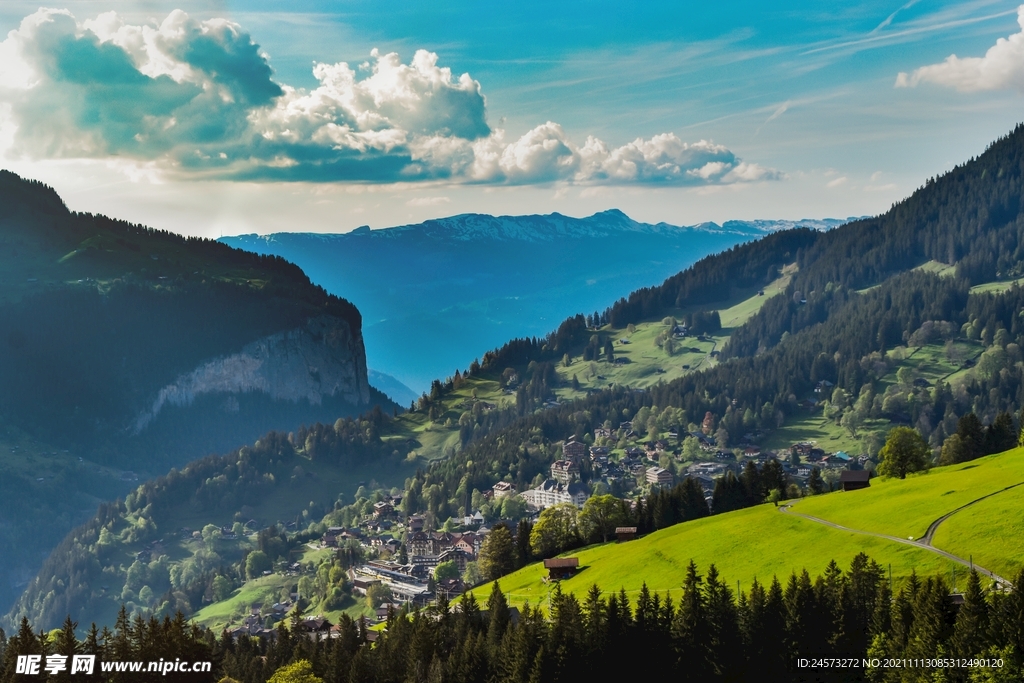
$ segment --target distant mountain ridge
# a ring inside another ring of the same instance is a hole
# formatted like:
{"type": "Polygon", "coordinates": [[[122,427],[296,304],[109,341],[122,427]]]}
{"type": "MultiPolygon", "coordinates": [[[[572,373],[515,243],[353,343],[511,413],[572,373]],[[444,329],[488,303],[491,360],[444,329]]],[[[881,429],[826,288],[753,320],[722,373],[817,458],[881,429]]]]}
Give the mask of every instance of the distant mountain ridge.
{"type": "Polygon", "coordinates": [[[798,227],[808,227],[818,230],[828,230],[858,218],[852,217],[841,219],[762,220],[729,220],[720,225],[714,222],[704,222],[687,226],[679,226],[663,222],[652,224],[635,221],[618,209],[611,209],[582,218],[575,218],[556,213],[543,215],[499,216],[471,213],[425,221],[421,223],[376,229],[363,226],[347,233],[273,233],[264,235],[253,234],[222,238],[226,242],[237,239],[258,239],[273,243],[297,234],[326,242],[349,239],[400,239],[411,235],[439,240],[468,241],[486,239],[501,241],[550,242],[560,238],[604,238],[629,233],[664,234],[677,235],[680,230],[726,233],[755,237],[768,233],[798,227]]]}
{"type": "Polygon", "coordinates": [[[353,301],[363,314],[369,368],[395,377],[418,393],[426,389],[432,379],[466,368],[475,357],[513,337],[545,334],[562,319],[574,313],[602,310],[624,293],[655,284],[705,256],[774,232],[799,226],[826,231],[851,219],[772,220],[709,222],[686,226],[637,222],[618,209],[610,209],[581,219],[558,214],[514,216],[463,214],[420,223],[373,230],[365,226],[344,234],[281,233],[220,238],[225,244],[255,252],[280,256],[299,265],[316,283],[353,301]]]}

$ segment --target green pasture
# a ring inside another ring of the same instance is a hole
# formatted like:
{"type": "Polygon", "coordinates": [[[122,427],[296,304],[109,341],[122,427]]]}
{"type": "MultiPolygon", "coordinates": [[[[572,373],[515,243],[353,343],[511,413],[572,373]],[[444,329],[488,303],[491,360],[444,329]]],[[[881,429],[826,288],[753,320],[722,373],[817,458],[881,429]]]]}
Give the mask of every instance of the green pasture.
{"type": "MultiPolygon", "coordinates": [[[[713,562],[724,580],[743,589],[755,579],[763,583],[770,582],[774,576],[784,583],[791,573],[807,569],[813,577],[822,572],[833,558],[844,570],[856,554],[863,552],[887,569],[891,563],[894,580],[901,581],[914,570],[920,575],[950,572],[952,563],[929,551],[885,540],[838,530],[782,512],[770,504],[676,525],[624,544],[611,543],[589,547],[569,554],[579,558],[582,569],[575,577],[561,582],[562,589],[582,596],[594,583],[604,591],[617,591],[621,588],[634,597],[644,583],[653,591],[672,593],[678,598],[687,565],[693,559],[702,575],[713,562]]],[[[553,585],[544,581],[545,572],[541,563],[535,563],[501,579],[500,586],[513,604],[544,604],[553,585]]],[[[473,591],[478,601],[486,602],[491,586],[483,585],[473,591]]]]}
{"type": "MultiPolygon", "coordinates": [[[[905,480],[890,478],[873,478],[868,489],[801,499],[792,507],[794,511],[824,519],[847,527],[913,539],[923,536],[933,521],[965,504],[1018,482],[1024,481],[1024,448],[1017,448],[1002,454],[989,456],[968,462],[909,475],[905,480]]],[[[1018,562],[1024,562],[1024,556],[1019,556],[1018,562]]]]}
{"type": "Polygon", "coordinates": [[[959,556],[968,558],[1012,581],[1024,565],[1024,486],[1000,493],[956,513],[939,526],[933,538],[933,545],[959,556]]]}

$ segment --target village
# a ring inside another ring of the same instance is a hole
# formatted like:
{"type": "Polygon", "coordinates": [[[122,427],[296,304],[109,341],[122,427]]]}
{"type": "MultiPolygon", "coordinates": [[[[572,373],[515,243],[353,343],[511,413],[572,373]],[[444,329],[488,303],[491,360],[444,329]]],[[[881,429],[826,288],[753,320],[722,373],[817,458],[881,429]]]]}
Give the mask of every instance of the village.
{"type": "MultiPolygon", "coordinates": [[[[754,443],[761,434],[746,434],[740,446],[730,449],[719,448],[707,422],[700,429],[688,432],[669,431],[664,437],[640,441],[629,421],[620,423],[617,429],[598,428],[582,440],[570,436],[560,444],[561,457],[550,465],[548,478],[521,492],[510,481],[499,481],[482,494],[486,504],[460,518],[430,525],[428,516],[403,513],[402,493],[378,493],[371,512],[351,526],[329,526],[318,539],[310,540],[307,547],[337,554],[354,549],[361,560],[346,568],[346,580],[354,600],[365,600],[373,612],[362,616],[368,625],[379,623],[404,606],[419,607],[434,603],[440,597],[452,599],[485,580],[477,565],[485,541],[496,525],[504,525],[514,537],[521,519],[535,524],[544,508],[568,503],[582,510],[591,496],[612,493],[635,509],[637,502],[657,491],[670,489],[684,477],[696,481],[710,510],[716,482],[730,473],[739,476],[750,462],[760,467],[776,460],[790,488],[806,489],[816,468],[825,490],[862,488],[869,485],[871,463],[865,455],[854,457],[842,451],[829,452],[812,441],[800,441],[781,451],[763,450],[754,443]],[[700,459],[685,460],[681,445],[685,440],[699,449],[700,459]],[[521,509],[519,518],[494,517],[494,510],[521,509]],[[629,445],[618,449],[614,445],[621,436],[629,445]],[[519,502],[518,506],[501,505],[508,498],[519,502]]],[[[270,605],[253,605],[241,624],[230,629],[230,634],[275,638],[274,624],[290,616],[300,597],[294,590],[288,600],[270,605]]],[[[321,615],[294,617],[296,625],[312,638],[331,637],[333,625],[321,615]]],[[[576,570],[575,557],[544,560],[552,581],[570,575],[576,570]]],[[[301,575],[315,570],[295,562],[279,567],[298,583],[301,575]]],[[[624,542],[636,537],[636,527],[616,528],[616,541],[624,542]]]]}

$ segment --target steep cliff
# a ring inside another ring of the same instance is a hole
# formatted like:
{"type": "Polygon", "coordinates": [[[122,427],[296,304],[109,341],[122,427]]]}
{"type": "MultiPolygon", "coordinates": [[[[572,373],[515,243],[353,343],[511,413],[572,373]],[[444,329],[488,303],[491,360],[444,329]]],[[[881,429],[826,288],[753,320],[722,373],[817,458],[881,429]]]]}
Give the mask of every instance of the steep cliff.
{"type": "MultiPolygon", "coordinates": [[[[328,316],[319,316],[308,320],[305,326],[265,337],[248,344],[239,352],[209,361],[160,389],[152,407],[140,414],[135,423],[135,434],[141,433],[166,405],[191,406],[199,396],[209,394],[235,394],[258,391],[274,399],[298,403],[303,400],[314,406],[321,406],[326,398],[337,398],[355,406],[368,404],[370,399],[363,343],[344,320],[328,316]]],[[[228,401],[229,410],[237,410],[238,401],[228,401]]]]}

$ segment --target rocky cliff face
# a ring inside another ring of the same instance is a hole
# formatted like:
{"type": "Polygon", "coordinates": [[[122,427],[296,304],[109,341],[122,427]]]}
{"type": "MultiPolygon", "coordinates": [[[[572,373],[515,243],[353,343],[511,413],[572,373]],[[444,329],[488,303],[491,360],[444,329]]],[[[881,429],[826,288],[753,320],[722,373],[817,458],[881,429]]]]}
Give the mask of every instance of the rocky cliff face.
{"type": "Polygon", "coordinates": [[[338,318],[324,315],[310,319],[304,327],[275,334],[247,344],[237,353],[208,361],[160,389],[151,407],[140,413],[135,420],[134,431],[138,435],[167,406],[187,406],[204,394],[238,394],[250,392],[263,393],[273,399],[297,403],[303,400],[314,406],[319,406],[327,398],[341,399],[353,405],[366,405],[370,399],[364,347],[361,336],[355,335],[347,322],[338,318]]]}

